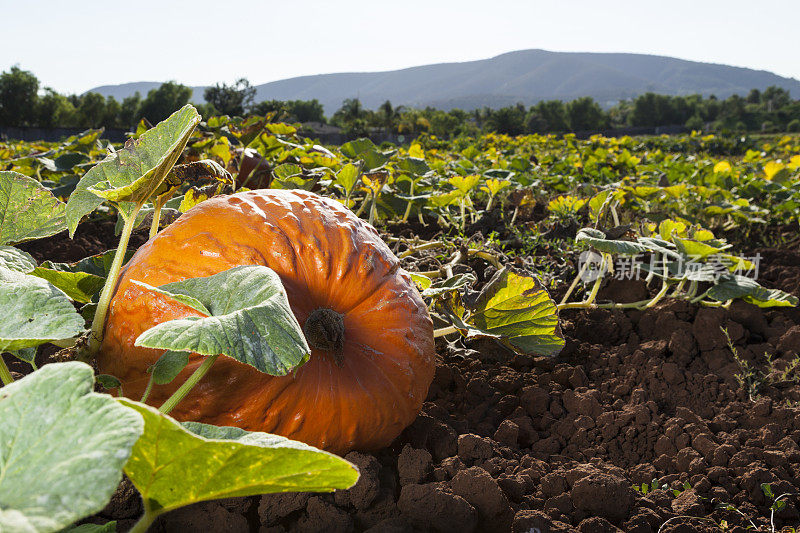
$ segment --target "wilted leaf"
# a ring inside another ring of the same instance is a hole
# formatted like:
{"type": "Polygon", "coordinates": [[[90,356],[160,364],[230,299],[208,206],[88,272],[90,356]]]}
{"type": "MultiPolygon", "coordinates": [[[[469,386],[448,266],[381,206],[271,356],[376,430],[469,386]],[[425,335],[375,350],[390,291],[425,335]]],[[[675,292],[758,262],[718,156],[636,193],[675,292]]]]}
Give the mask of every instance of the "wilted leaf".
{"type": "Polygon", "coordinates": [[[630,255],[637,255],[649,251],[648,247],[640,242],[606,239],[605,235],[602,231],[592,228],[584,228],[579,230],[574,241],[578,242],[582,241],[602,252],[613,254],[630,255]]]}
{"type": "Polygon", "coordinates": [[[7,244],[14,244],[53,235],[66,229],[65,222],[65,204],[56,198],[49,190],[33,179],[13,171],[1,171],[0,176],[0,245],[7,244]]]}
{"type": "Polygon", "coordinates": [[[68,201],[66,215],[71,236],[73,235],[81,218],[99,206],[104,199],[118,203],[121,211],[129,215],[136,203],[145,201],[157,191],[165,177],[178,159],[194,128],[201,118],[193,106],[188,104],[153,128],[146,131],[137,139],[129,139],[124,148],[111,154],[87,172],[81,179],[68,201]]]}
{"type": "Polygon", "coordinates": [[[454,325],[468,338],[483,337],[495,338],[518,353],[551,356],[557,355],[565,344],[558,322],[557,306],[541,283],[536,277],[504,268],[496,274],[484,287],[474,300],[463,302],[457,293],[452,293],[440,305],[453,321],[454,325]]]}

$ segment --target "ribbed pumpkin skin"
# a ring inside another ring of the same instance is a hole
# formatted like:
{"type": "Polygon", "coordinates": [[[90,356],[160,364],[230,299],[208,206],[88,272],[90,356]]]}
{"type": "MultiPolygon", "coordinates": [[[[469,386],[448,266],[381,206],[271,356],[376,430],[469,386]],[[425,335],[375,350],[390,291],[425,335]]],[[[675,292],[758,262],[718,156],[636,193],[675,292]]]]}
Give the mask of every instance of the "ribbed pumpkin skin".
{"type": "MultiPolygon", "coordinates": [[[[156,286],[193,277],[205,277],[239,265],[266,265],[276,271],[283,281],[293,311],[302,327],[311,311],[324,306],[344,315],[345,337],[343,365],[338,367],[332,354],[313,349],[310,360],[290,376],[272,377],[225,356],[219,358],[205,377],[170,414],[182,422],[190,420],[278,434],[341,454],[353,449],[370,450],[386,446],[417,416],[434,375],[435,357],[432,321],[413,282],[375,230],[338,203],[306,191],[260,190],[213,198],[193,208],[139,249],[124,269],[110,308],[99,360],[100,371],[120,378],[125,396],[140,399],[149,378],[146,370],[164,351],[134,347],[136,337],[159,322],[199,314],[194,310],[131,284],[132,278],[156,286]]],[[[193,353],[189,365],[170,385],[154,386],[147,403],[160,406],[204,359],[193,353]]]]}

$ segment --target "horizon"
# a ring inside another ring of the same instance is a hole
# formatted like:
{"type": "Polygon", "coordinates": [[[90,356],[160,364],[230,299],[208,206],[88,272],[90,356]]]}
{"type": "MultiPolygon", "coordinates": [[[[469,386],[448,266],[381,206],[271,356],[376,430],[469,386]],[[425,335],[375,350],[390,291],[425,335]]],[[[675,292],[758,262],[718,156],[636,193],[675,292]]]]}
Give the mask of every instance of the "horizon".
{"type": "Polygon", "coordinates": [[[301,9],[271,2],[236,1],[226,5],[229,21],[209,25],[207,14],[219,11],[219,5],[208,0],[199,0],[190,7],[145,0],[132,12],[127,6],[86,2],[76,7],[50,0],[39,3],[50,17],[32,19],[22,5],[8,1],[2,6],[8,20],[7,40],[17,44],[0,62],[2,72],[15,65],[34,73],[44,86],[66,94],[80,94],[97,87],[147,81],[162,82],[172,80],[191,86],[207,86],[246,78],[256,85],[299,77],[338,73],[365,73],[401,70],[426,65],[478,61],[517,51],[536,49],[562,53],[610,53],[651,55],[765,71],[800,81],[800,66],[786,42],[800,13],[800,5],[788,0],[764,0],[755,11],[745,0],[698,2],[678,0],[666,8],[622,0],[600,7],[587,0],[575,0],[567,5],[552,0],[522,3],[511,0],[497,0],[489,10],[476,0],[434,3],[412,0],[399,9],[393,5],[351,0],[332,5],[313,0],[301,9]],[[85,50],[96,50],[107,62],[88,66],[85,50]],[[133,39],[121,38],[116,20],[125,20],[125,28],[132,28],[133,39]],[[240,25],[242,19],[286,24],[240,25]],[[750,33],[748,40],[740,39],[743,25],[750,33]],[[163,18],[164,24],[153,24],[154,16],[163,18]],[[77,29],[65,37],[64,27],[77,29]],[[387,39],[387,20],[392,22],[387,39]],[[223,37],[231,35],[230,45],[223,37]]]}
{"type": "MultiPolygon", "coordinates": [[[[764,72],[781,75],[771,71],[749,67],[742,67],[720,63],[693,60],[679,57],[629,52],[603,52],[550,50],[541,48],[528,48],[530,49],[512,50],[491,56],[460,61],[452,61],[410,66],[402,68],[367,71],[355,71],[323,72],[278,79],[259,83],[248,79],[252,86],[258,86],[290,79],[307,78],[337,74],[371,74],[409,70],[421,67],[482,61],[489,60],[509,54],[528,51],[542,51],[550,53],[567,54],[596,54],[619,55],[635,55],[668,58],[683,61],[689,61],[709,65],[718,65],[736,68],[744,68],[760,72],[764,72]]],[[[172,81],[189,86],[196,86],[181,82],[181,80],[142,80],[97,85],[77,94],[82,94],[96,89],[142,83],[164,83],[172,81]]],[[[224,82],[217,81],[202,86],[212,86],[224,82]]],[[[799,82],[800,78],[782,76],[799,82]]]]}

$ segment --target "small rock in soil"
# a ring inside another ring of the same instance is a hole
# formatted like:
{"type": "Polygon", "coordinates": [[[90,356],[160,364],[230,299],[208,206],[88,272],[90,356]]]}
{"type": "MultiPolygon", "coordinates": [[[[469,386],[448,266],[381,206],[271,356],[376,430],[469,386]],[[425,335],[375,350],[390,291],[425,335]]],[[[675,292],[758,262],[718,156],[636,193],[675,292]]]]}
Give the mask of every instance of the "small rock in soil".
{"type": "Polygon", "coordinates": [[[326,501],[321,497],[313,497],[309,499],[306,509],[306,512],[300,519],[297,524],[297,531],[305,533],[349,533],[354,531],[354,527],[353,520],[347,512],[326,501]]]}
{"type": "Polygon", "coordinates": [[[402,485],[411,484],[418,484],[424,481],[426,477],[431,470],[432,464],[432,456],[427,450],[414,448],[409,445],[405,445],[397,459],[397,466],[400,484],[402,485]]]}
{"type": "Polygon", "coordinates": [[[335,493],[335,501],[337,505],[343,507],[348,506],[352,506],[360,510],[366,509],[375,499],[378,496],[380,487],[379,477],[381,465],[374,456],[357,452],[350,452],[345,457],[346,460],[356,465],[359,471],[359,478],[356,484],[348,490],[337,490],[335,493]]]}
{"type": "Polygon", "coordinates": [[[461,471],[452,479],[451,486],[454,493],[464,498],[478,511],[480,529],[484,531],[508,531],[513,517],[513,512],[507,498],[498,484],[487,471],[479,467],[472,467],[461,471]]]}
{"type": "Polygon", "coordinates": [[[281,519],[305,508],[311,496],[311,493],[277,493],[262,496],[258,509],[259,516],[263,526],[271,526],[277,524],[281,519]]]}
{"type": "Polygon", "coordinates": [[[442,533],[454,532],[469,533],[475,531],[477,524],[477,513],[474,507],[461,497],[445,491],[441,484],[437,483],[427,484],[410,484],[403,487],[398,501],[398,505],[403,517],[407,518],[411,524],[420,529],[426,529],[442,533]]]}
{"type": "Polygon", "coordinates": [[[578,480],[573,487],[571,494],[572,501],[575,508],[593,516],[599,516],[614,522],[618,522],[628,517],[634,503],[634,494],[629,482],[622,478],[613,476],[603,473],[595,473],[578,480]]]}

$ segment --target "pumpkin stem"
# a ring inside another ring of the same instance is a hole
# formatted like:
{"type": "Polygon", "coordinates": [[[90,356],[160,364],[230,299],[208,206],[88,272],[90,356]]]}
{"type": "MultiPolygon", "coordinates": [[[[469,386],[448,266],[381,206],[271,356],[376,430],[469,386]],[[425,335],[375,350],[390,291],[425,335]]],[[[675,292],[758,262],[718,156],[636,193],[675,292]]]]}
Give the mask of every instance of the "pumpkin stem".
{"type": "Polygon", "coordinates": [[[310,346],[317,349],[330,352],[339,366],[343,365],[343,358],[344,336],[345,332],[343,320],[343,316],[332,309],[326,308],[317,308],[309,315],[304,324],[303,329],[306,339],[310,346]]]}

